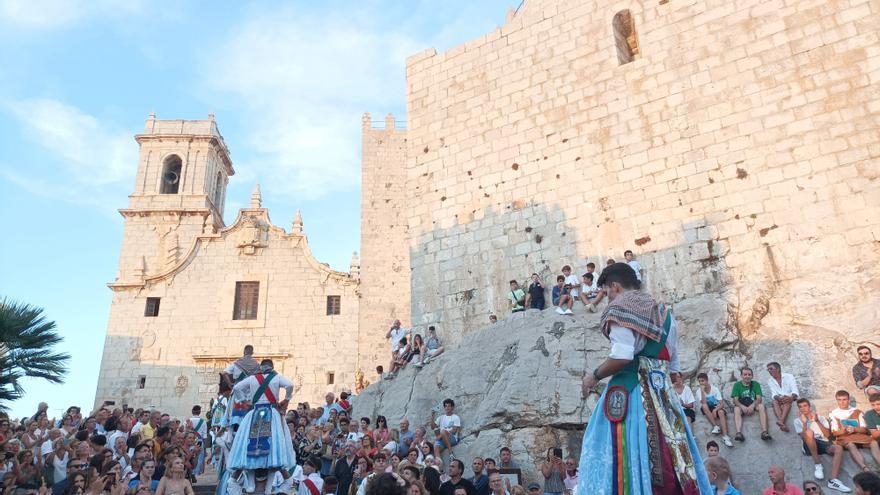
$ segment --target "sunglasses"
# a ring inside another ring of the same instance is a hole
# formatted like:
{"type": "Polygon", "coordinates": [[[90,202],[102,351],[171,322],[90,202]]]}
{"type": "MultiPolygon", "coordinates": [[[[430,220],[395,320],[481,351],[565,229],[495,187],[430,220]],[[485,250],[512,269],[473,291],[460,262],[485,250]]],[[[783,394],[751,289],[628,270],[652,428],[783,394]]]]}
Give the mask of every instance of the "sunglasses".
{"type": "Polygon", "coordinates": [[[807,487],[805,488],[805,492],[817,492],[819,491],[819,487],[818,486],[815,486],[811,487],[807,487]]]}

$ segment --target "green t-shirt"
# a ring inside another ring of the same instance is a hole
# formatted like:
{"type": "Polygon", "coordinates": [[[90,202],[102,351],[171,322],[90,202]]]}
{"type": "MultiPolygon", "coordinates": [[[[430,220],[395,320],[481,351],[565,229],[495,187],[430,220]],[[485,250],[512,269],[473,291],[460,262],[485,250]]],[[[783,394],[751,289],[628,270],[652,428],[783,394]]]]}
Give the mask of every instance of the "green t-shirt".
{"type": "Polygon", "coordinates": [[[742,399],[751,399],[751,401],[755,401],[758,397],[762,396],[762,390],[760,384],[753,380],[748,387],[744,385],[742,381],[738,381],[734,384],[731,395],[731,398],[738,398],[742,403],[742,399]]]}
{"type": "Polygon", "coordinates": [[[864,413],[863,416],[865,423],[869,430],[875,430],[880,429],[880,415],[872,409],[864,413]]]}
{"type": "Polygon", "coordinates": [[[515,291],[511,290],[508,294],[508,299],[513,303],[515,311],[524,309],[523,305],[519,302],[524,300],[525,294],[522,289],[516,289],[515,291]]]}

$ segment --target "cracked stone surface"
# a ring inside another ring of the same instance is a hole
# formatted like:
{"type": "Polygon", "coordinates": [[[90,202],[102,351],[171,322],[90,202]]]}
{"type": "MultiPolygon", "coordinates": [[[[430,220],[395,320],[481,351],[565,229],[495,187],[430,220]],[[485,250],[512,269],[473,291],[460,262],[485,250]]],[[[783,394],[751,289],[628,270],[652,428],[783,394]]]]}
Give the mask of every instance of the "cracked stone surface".
{"type": "MultiPolygon", "coordinates": [[[[579,455],[584,427],[599,398],[594,394],[584,400],[580,393],[580,377],[607,357],[609,344],[599,331],[599,314],[577,312],[572,316],[561,316],[550,310],[541,311],[529,310],[464,336],[460,344],[423,368],[407,367],[393,381],[381,380],[367,388],[355,401],[354,417],[386,415],[392,425],[405,415],[413,426],[430,424],[431,410],[448,397],[454,399],[463,424],[460,444],[454,452],[468,464],[473,455],[497,458],[501,446],[509,446],[524,469],[524,481],[544,481],[537,468],[548,448],[561,446],[566,454],[579,455]]],[[[741,366],[751,364],[763,385],[768,378],[764,365],[773,360],[781,362],[785,371],[795,374],[803,396],[820,399],[814,401],[823,415],[835,406],[826,399],[839,387],[852,389],[848,376],[855,344],[835,332],[814,332],[808,339],[801,335],[802,329],[780,331],[772,311],[756,319],[751,307],[744,318],[730,293],[710,293],[678,301],[673,307],[679,327],[681,369],[694,388],[696,372],[704,370],[727,398],[741,366]],[[803,356],[819,357],[824,364],[820,370],[803,360],[803,356]]],[[[746,422],[744,432],[749,440],[731,449],[722,446],[722,454],[730,460],[743,493],[760,493],[767,483],[766,467],[781,462],[795,484],[812,475],[811,459],[800,454],[800,441],[793,433],[785,434],[775,426],[772,410],[768,409],[774,441],[769,445],[761,441],[757,418],[746,422]]],[[[698,414],[697,442],[702,447],[711,437],[708,423],[698,414]]],[[[842,479],[847,482],[857,471],[848,457],[842,479]]],[[[728,423],[733,432],[732,413],[728,423]]]]}

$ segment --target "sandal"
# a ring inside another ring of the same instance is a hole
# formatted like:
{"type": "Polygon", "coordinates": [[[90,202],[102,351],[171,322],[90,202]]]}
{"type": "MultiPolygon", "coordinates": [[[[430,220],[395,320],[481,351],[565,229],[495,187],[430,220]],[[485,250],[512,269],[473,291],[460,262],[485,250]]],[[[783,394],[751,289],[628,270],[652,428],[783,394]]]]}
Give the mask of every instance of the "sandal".
{"type": "Polygon", "coordinates": [[[740,432],[737,432],[734,438],[736,441],[743,442],[745,441],[745,439],[744,435],[740,432]]]}
{"type": "Polygon", "coordinates": [[[773,439],[767,431],[763,431],[761,434],[761,439],[765,441],[768,441],[773,439]]]}

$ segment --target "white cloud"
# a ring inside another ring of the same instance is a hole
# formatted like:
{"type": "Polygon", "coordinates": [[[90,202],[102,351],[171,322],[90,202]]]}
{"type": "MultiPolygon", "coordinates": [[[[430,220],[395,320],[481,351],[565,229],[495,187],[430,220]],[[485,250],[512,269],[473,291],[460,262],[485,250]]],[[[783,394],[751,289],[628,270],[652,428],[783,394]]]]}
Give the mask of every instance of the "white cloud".
{"type": "Polygon", "coordinates": [[[276,192],[291,194],[304,199],[313,199],[338,191],[350,191],[359,184],[361,115],[365,110],[401,108],[405,98],[405,58],[420,49],[424,43],[391,30],[370,30],[361,15],[339,16],[329,12],[323,17],[303,15],[291,8],[258,15],[247,20],[222,43],[204,56],[203,66],[204,84],[215,91],[232,94],[241,100],[249,132],[244,146],[258,154],[247,166],[259,171],[260,181],[276,192]]]}
{"type": "Polygon", "coordinates": [[[43,29],[60,27],[74,23],[85,17],[96,16],[113,16],[126,15],[142,11],[143,0],[0,0],[0,20],[19,29],[43,29]]]}
{"type": "Polygon", "coordinates": [[[105,200],[113,198],[118,202],[119,188],[129,187],[135,173],[138,157],[138,149],[129,132],[119,129],[111,129],[101,123],[94,117],[73,106],[51,99],[27,99],[8,104],[8,108],[19,123],[24,136],[49,152],[48,157],[56,159],[13,169],[5,166],[0,170],[7,179],[36,194],[83,204],[106,206],[105,200]]]}

